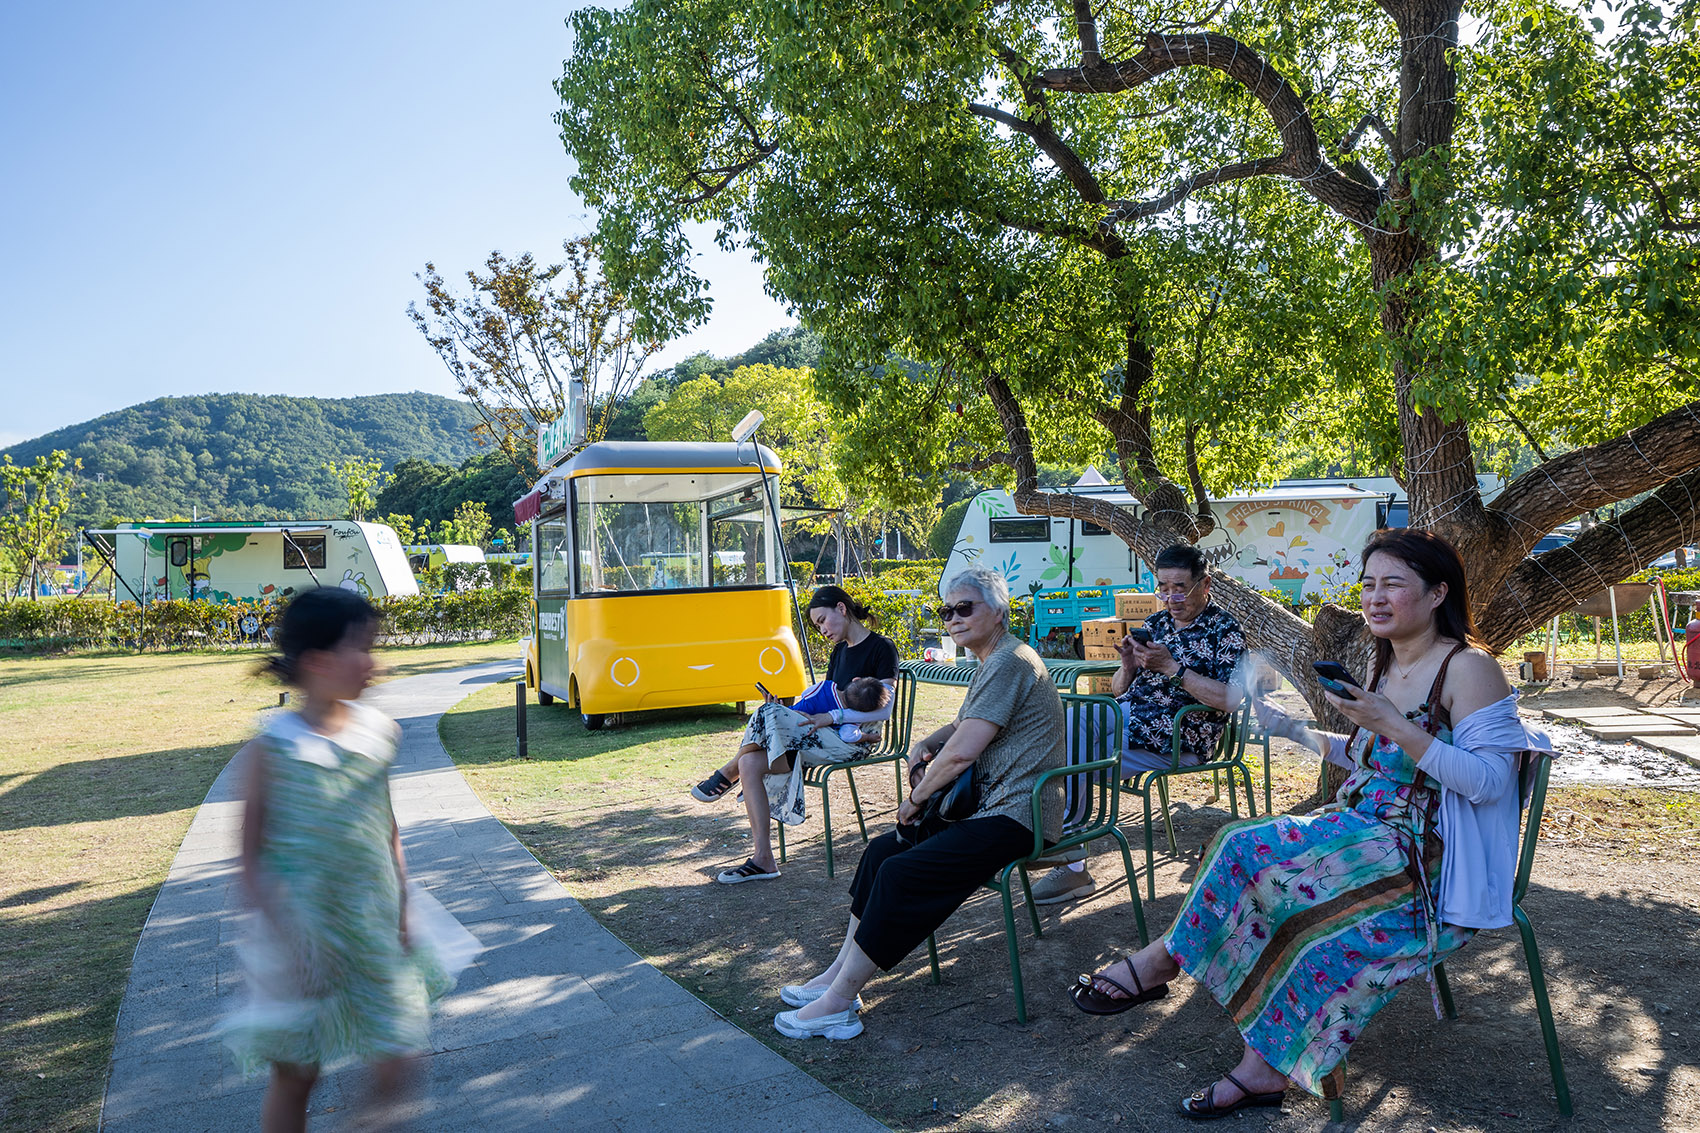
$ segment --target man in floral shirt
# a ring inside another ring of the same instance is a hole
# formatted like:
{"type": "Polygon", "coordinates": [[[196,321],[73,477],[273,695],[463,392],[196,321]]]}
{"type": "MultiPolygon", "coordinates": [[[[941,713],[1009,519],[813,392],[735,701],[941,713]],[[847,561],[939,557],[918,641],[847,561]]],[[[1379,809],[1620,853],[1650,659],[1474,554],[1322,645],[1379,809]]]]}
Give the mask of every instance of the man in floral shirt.
{"type": "MultiPolygon", "coordinates": [[[[1242,630],[1234,617],[1210,603],[1210,584],[1205,556],[1194,546],[1179,543],[1164,550],[1154,562],[1158,593],[1167,608],[1145,619],[1152,642],[1143,645],[1128,635],[1119,644],[1121,666],[1112,678],[1112,693],[1123,701],[1128,721],[1122,761],[1122,775],[1130,778],[1147,771],[1170,767],[1176,714],[1186,705],[1202,704],[1217,711],[1189,713],[1180,723],[1181,764],[1195,766],[1213,753],[1229,718],[1229,679],[1246,646],[1242,630]]],[[[1032,887],[1035,903],[1054,904],[1088,895],[1096,888],[1082,861],[1059,865],[1032,887]]]]}

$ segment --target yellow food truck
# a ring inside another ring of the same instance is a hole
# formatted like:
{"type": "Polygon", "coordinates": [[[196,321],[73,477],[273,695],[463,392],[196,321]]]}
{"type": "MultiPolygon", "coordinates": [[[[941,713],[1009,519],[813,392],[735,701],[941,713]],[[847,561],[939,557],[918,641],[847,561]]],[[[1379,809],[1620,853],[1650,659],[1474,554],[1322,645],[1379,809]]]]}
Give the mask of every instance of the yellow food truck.
{"type": "Polygon", "coordinates": [[[781,698],[801,694],[809,680],[795,628],[796,604],[786,574],[775,503],[780,460],[760,444],[602,441],[584,447],[546,474],[515,507],[516,521],[532,523],[534,626],[526,651],[526,679],[544,705],[560,699],[582,712],[587,727],[600,728],[613,713],[757,700],[757,682],[781,698]]]}

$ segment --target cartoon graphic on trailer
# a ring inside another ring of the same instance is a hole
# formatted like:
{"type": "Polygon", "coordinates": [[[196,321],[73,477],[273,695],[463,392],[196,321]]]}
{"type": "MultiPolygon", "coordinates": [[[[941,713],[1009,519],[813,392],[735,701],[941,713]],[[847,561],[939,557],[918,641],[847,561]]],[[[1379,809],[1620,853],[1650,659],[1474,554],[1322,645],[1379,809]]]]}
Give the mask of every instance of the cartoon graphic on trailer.
{"type": "MultiPolygon", "coordinates": [[[[1198,545],[1214,567],[1258,590],[1277,590],[1291,602],[1317,602],[1339,597],[1357,580],[1357,552],[1379,524],[1384,495],[1348,486],[1308,485],[1291,489],[1278,485],[1267,491],[1230,496],[1212,503],[1217,525],[1198,545]]],[[[966,511],[940,583],[968,565],[983,564],[999,570],[1014,593],[1037,593],[1040,589],[1087,586],[1136,586],[1150,591],[1156,582],[1149,566],[1109,530],[1069,518],[1019,515],[1009,492],[995,490],[979,493],[966,511]]],[[[1102,483],[1062,490],[1092,494],[1133,510],[1139,503],[1128,493],[1102,483]]]]}
{"type": "Polygon", "coordinates": [[[231,523],[161,522],[143,521],[85,533],[115,559],[122,584],[116,588],[117,600],[194,599],[225,603],[288,598],[299,590],[319,585],[340,586],[370,599],[419,593],[402,546],[392,529],[382,524],[346,521],[231,523]]]}

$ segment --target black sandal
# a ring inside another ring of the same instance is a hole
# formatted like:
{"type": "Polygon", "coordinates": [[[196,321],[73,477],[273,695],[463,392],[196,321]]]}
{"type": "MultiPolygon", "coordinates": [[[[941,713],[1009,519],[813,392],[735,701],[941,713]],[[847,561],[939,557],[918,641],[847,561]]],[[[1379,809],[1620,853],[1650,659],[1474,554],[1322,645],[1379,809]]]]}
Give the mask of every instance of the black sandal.
{"type": "Polygon", "coordinates": [[[1147,989],[1138,978],[1133,958],[1130,954],[1119,961],[1126,964],[1136,989],[1130,989],[1115,979],[1103,974],[1093,975],[1082,973],[1070,990],[1070,996],[1077,1008],[1087,1014],[1099,1016],[1117,1015],[1140,1004],[1163,998],[1168,994],[1167,982],[1147,989]],[[1126,994],[1120,997],[1105,995],[1094,987],[1095,981],[1102,981],[1126,994]]]}
{"type": "Polygon", "coordinates": [[[1253,1093],[1230,1073],[1224,1073],[1222,1077],[1241,1091],[1241,1098],[1225,1106],[1218,1106],[1214,1099],[1214,1092],[1220,1081],[1214,1082],[1204,1091],[1196,1092],[1180,1102],[1180,1113],[1194,1120],[1213,1120],[1221,1118],[1245,1108],[1279,1106],[1284,1102],[1286,1090],[1263,1093],[1253,1093]]]}
{"type": "Polygon", "coordinates": [[[709,777],[693,787],[691,793],[694,798],[702,802],[712,802],[722,796],[734,786],[733,782],[725,777],[719,770],[715,770],[709,777]]]}

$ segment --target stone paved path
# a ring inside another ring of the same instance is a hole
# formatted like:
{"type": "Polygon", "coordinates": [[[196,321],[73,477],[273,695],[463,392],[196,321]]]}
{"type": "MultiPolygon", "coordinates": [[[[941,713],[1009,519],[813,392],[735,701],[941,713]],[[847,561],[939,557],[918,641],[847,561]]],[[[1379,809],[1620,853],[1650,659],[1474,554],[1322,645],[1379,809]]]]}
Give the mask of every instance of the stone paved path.
{"type": "MultiPolygon", "coordinates": [[[[441,713],[467,694],[515,673],[516,663],[494,663],[389,682],[371,690],[366,698],[404,727],[393,792],[411,872],[487,946],[438,1010],[412,1129],[577,1130],[617,1133],[735,1129],[870,1132],[882,1126],[706,1007],[601,928],[479,802],[442,749],[435,726],[441,713]]],[[[235,771],[225,769],[196,815],[140,939],[121,1011],[101,1126],[115,1132],[255,1129],[264,1079],[240,1077],[213,1033],[240,991],[233,942],[238,902],[236,856],[240,817],[235,771]]],[[[329,1071],[315,1093],[310,1123],[314,1129],[351,1128],[363,1086],[359,1067],[329,1071]]]]}

